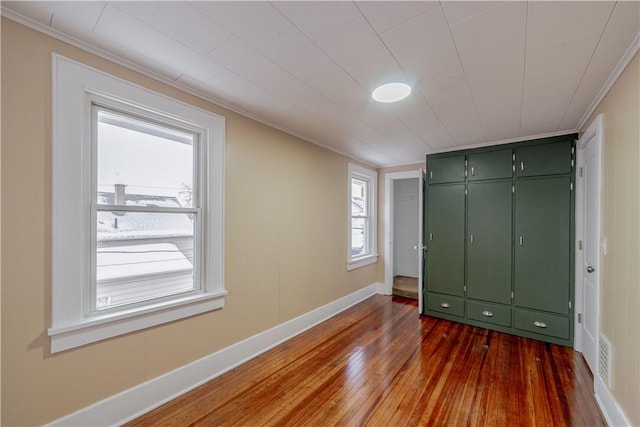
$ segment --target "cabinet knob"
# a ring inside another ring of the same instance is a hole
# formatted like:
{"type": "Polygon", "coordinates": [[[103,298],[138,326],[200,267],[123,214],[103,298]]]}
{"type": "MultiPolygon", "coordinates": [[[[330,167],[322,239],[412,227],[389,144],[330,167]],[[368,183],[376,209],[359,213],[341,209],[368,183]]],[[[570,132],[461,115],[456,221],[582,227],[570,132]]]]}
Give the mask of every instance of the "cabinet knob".
{"type": "Polygon", "coordinates": [[[493,313],[489,311],[483,311],[482,314],[483,316],[488,317],[493,317],[493,313]]]}
{"type": "Polygon", "coordinates": [[[440,305],[441,307],[446,309],[450,307],[450,305],[449,304],[445,302],[446,303],[441,303],[440,305]]]}
{"type": "Polygon", "coordinates": [[[541,328],[545,328],[547,327],[546,323],[539,321],[534,321],[534,326],[541,328]]]}
{"type": "Polygon", "coordinates": [[[587,266],[586,271],[589,273],[593,273],[595,270],[595,268],[591,266],[587,266]]]}

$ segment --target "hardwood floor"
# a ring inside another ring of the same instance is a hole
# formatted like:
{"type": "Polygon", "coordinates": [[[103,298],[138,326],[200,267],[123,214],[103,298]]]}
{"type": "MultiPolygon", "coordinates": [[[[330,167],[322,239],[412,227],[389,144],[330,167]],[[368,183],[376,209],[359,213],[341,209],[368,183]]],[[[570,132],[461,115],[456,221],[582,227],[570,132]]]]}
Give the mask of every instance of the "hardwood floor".
{"type": "Polygon", "coordinates": [[[258,357],[131,422],[130,426],[160,425],[164,426],[211,425],[372,426],[430,425],[439,426],[565,426],[572,425],[585,426],[606,425],[593,398],[592,377],[581,355],[572,349],[428,317],[418,317],[415,300],[376,295],[258,357]]]}

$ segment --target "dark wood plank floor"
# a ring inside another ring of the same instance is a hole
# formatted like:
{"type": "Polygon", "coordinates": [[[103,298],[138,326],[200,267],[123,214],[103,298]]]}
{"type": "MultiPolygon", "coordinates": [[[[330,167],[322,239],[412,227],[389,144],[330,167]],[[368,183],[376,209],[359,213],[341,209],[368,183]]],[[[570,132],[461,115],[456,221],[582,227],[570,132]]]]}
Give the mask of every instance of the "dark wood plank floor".
{"type": "Polygon", "coordinates": [[[156,425],[170,426],[197,425],[212,425],[371,426],[479,426],[585,426],[606,425],[593,398],[592,377],[581,355],[571,349],[428,317],[419,318],[414,300],[376,295],[264,354],[131,422],[131,426],[156,425]]]}

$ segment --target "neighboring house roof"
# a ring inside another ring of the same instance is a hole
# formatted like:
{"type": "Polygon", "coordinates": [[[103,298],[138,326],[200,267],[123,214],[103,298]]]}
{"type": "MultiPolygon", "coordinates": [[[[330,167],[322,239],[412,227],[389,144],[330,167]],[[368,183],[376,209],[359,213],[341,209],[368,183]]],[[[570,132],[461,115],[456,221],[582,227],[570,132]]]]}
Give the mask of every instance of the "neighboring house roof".
{"type": "MultiPolygon", "coordinates": [[[[193,222],[188,214],[176,213],[132,212],[118,212],[98,211],[97,216],[97,232],[98,240],[113,240],[164,237],[192,236],[194,232],[193,222]]],[[[125,205],[131,206],[181,207],[177,198],[170,196],[161,196],[125,194],[125,205]]],[[[113,204],[115,196],[113,192],[98,192],[98,204],[113,204]]]]}
{"type": "Polygon", "coordinates": [[[351,198],[352,208],[352,215],[363,215],[365,211],[365,199],[363,198],[357,197],[353,197],[351,198]]]}
{"type": "Polygon", "coordinates": [[[193,266],[176,245],[169,243],[156,243],[137,245],[117,246],[99,249],[97,255],[97,273],[98,281],[112,280],[154,274],[160,274],[180,272],[192,272],[193,266]]]}

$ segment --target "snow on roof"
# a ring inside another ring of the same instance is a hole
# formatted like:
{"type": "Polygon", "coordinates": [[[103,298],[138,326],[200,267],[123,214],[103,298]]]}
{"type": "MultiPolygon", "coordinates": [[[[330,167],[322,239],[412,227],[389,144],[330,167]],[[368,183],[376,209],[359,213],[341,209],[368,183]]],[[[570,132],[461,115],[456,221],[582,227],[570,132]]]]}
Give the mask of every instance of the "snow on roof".
{"type": "Polygon", "coordinates": [[[365,207],[366,203],[364,198],[354,197],[351,198],[352,208],[352,215],[363,215],[365,211],[365,207]]]}
{"type": "MultiPolygon", "coordinates": [[[[177,198],[173,196],[143,195],[126,193],[125,196],[125,205],[130,206],[147,206],[170,207],[182,207],[177,198]]],[[[114,192],[98,192],[97,197],[98,204],[110,205],[114,204],[115,196],[114,192]]]]}
{"type": "MultiPolygon", "coordinates": [[[[134,239],[160,237],[169,237],[192,236],[194,232],[194,226],[189,214],[175,213],[133,212],[119,212],[97,211],[97,236],[99,241],[134,239]]],[[[131,206],[182,207],[175,197],[146,195],[125,194],[125,205],[131,206]]],[[[98,204],[114,204],[114,193],[98,192],[98,204]]]]}
{"type": "Polygon", "coordinates": [[[99,248],[97,254],[97,265],[96,272],[98,281],[118,279],[153,274],[186,271],[192,271],[193,267],[191,263],[184,255],[177,246],[171,243],[156,243],[152,244],[133,245],[99,248]]]}

